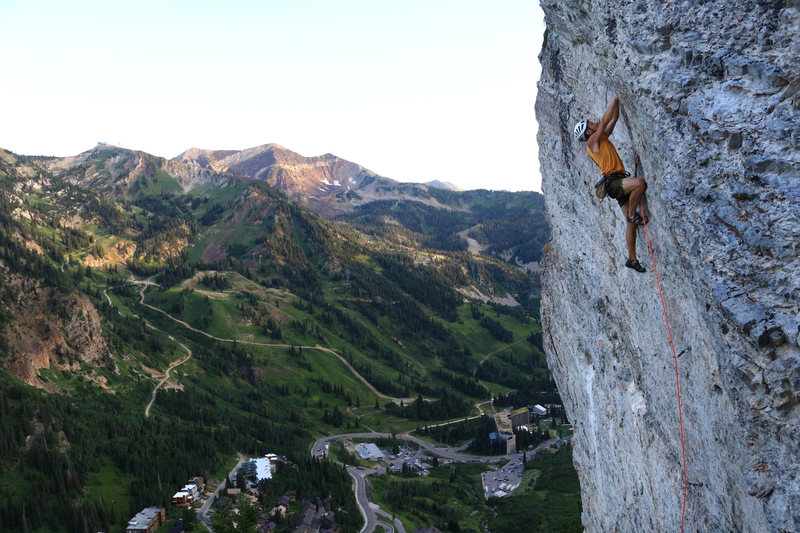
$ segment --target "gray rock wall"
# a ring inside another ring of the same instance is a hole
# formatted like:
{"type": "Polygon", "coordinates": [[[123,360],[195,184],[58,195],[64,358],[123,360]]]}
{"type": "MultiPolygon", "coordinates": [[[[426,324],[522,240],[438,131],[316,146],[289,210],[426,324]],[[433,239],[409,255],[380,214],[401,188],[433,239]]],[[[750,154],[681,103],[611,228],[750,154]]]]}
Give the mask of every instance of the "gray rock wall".
{"type": "Polygon", "coordinates": [[[583,144],[572,141],[572,126],[584,116],[598,121],[614,93],[621,95],[623,114],[611,138],[631,173],[636,152],[648,185],[649,231],[678,359],[687,480],[696,484],[687,488],[684,531],[800,531],[800,151],[800,5],[799,1],[747,2],[691,2],[542,0],[548,30],[540,57],[543,69],[536,102],[541,170],[552,237],[544,261],[542,313],[547,356],[575,429],[575,463],[581,477],[586,531],[680,531],[684,486],[675,366],[643,227],[639,229],[638,256],[649,272],[641,275],[625,267],[624,219],[614,199],[596,200],[591,187],[599,175],[583,144]]]}

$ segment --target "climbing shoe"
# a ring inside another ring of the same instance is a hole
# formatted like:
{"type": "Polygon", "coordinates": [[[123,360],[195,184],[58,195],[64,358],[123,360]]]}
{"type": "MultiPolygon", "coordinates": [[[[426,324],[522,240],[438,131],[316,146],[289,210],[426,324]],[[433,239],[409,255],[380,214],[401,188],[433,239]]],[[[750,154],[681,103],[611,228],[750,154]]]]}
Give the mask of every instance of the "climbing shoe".
{"type": "Polygon", "coordinates": [[[638,260],[627,259],[625,266],[628,268],[634,269],[638,272],[642,273],[646,271],[646,269],[642,266],[638,260]]]}
{"type": "Polygon", "coordinates": [[[643,224],[643,219],[640,213],[638,212],[637,211],[633,217],[626,217],[627,222],[632,223],[639,225],[643,224]]]}

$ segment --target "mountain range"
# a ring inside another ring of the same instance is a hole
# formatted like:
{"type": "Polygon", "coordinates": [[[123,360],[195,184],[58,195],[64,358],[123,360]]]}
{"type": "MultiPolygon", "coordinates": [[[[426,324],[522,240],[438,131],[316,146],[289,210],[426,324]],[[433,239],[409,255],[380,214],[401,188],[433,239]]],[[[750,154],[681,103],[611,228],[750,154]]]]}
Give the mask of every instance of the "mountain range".
{"type": "Polygon", "coordinates": [[[184,193],[209,183],[219,185],[248,178],[263,181],[279,190],[295,201],[325,216],[332,216],[352,211],[355,206],[382,199],[407,199],[426,200],[440,207],[426,192],[431,187],[459,192],[458,186],[437,180],[426,184],[401,183],[378,175],[359,165],[330,154],[307,158],[276,144],[267,144],[243,150],[210,150],[191,148],[170,160],[105,144],[101,145],[74,157],[58,158],[34,158],[42,167],[72,183],[101,190],[108,193],[129,195],[137,193],[142,180],[151,179],[160,171],[172,177],[184,193]]]}

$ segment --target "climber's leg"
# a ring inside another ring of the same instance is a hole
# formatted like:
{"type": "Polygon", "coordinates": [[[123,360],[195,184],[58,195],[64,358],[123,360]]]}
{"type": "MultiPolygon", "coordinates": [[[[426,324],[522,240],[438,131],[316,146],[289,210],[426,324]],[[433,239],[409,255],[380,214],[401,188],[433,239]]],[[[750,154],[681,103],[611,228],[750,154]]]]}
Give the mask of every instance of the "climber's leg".
{"type": "MultiPolygon", "coordinates": [[[[645,180],[641,178],[624,178],[622,181],[622,188],[624,193],[629,196],[627,207],[622,209],[626,219],[636,217],[636,211],[647,188],[647,184],[645,180]]],[[[635,223],[634,225],[634,232],[635,230],[635,223]]]]}
{"type": "MultiPolygon", "coordinates": [[[[637,260],[636,251],[636,238],[637,224],[632,222],[626,222],[626,241],[628,252],[628,260],[637,260]]],[[[624,216],[627,216],[630,200],[628,202],[620,206],[624,216]]]]}

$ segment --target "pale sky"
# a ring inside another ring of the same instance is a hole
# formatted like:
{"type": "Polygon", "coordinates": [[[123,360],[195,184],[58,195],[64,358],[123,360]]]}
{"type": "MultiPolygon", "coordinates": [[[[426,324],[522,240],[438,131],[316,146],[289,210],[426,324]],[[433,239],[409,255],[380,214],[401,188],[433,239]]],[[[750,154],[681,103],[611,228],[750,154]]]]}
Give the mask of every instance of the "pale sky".
{"type": "Polygon", "coordinates": [[[0,0],[0,103],[0,147],[20,154],[68,156],[85,151],[102,141],[172,159],[187,148],[240,149],[276,142],[307,157],[330,152],[397,181],[448,180],[465,189],[541,190],[534,109],[544,22],[537,0],[380,0],[126,1],[0,0]]]}

